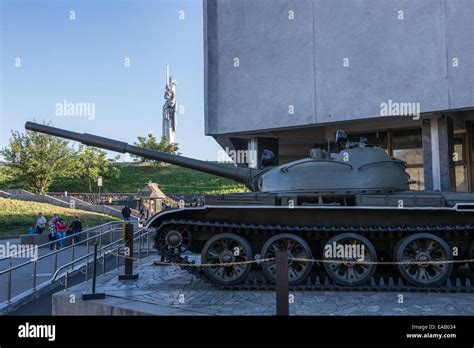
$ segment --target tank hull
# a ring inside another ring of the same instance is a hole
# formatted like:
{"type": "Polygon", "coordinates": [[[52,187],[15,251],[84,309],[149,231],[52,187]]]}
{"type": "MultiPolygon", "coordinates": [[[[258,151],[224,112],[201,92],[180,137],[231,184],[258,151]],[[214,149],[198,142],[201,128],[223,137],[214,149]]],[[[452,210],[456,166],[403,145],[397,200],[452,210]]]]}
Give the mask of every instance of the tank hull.
{"type": "MultiPolygon", "coordinates": [[[[268,205],[269,202],[275,204],[289,201],[280,195],[253,196],[255,201],[246,196],[239,205],[234,205],[237,195],[212,197],[206,201],[213,202],[220,199],[220,204],[169,210],[156,215],[149,223],[148,227],[156,229],[158,239],[169,231],[180,226],[189,232],[191,241],[187,247],[190,252],[202,255],[207,243],[210,239],[225,233],[230,233],[241,237],[249,243],[253,257],[264,257],[265,244],[279,236],[288,235],[302,239],[310,249],[311,257],[316,260],[325,260],[325,247],[337,236],[355,235],[368,241],[367,245],[375,249],[377,262],[397,261],[397,246],[402,242],[415,236],[427,236],[431,238],[440,238],[451,251],[455,250],[455,256],[449,255],[452,260],[463,260],[472,258],[474,241],[474,214],[469,200],[464,195],[462,201],[447,200],[439,193],[423,195],[429,201],[438,200],[440,206],[422,206],[426,203],[420,194],[415,202],[420,206],[413,206],[413,193],[404,196],[399,194],[391,198],[401,198],[390,200],[384,195],[378,201],[380,205],[365,206],[316,205],[291,206],[283,205],[268,205]],[[398,205],[400,199],[405,199],[407,205],[398,205]],[[223,205],[223,201],[233,204],[223,205]]],[[[389,269],[392,277],[400,277],[396,264],[389,269]]],[[[364,202],[364,196],[352,197],[352,202],[359,203],[364,202]]],[[[311,267],[312,271],[324,268],[316,262],[311,267]]],[[[263,273],[259,266],[252,266],[252,272],[263,273]]],[[[249,279],[242,279],[233,286],[248,283],[249,279]]],[[[380,269],[388,270],[387,266],[380,266],[375,276],[380,275],[380,269]]],[[[305,279],[297,283],[312,280],[309,272],[305,279]]],[[[343,288],[352,288],[351,283],[343,288]]],[[[213,279],[208,280],[221,285],[213,279]]],[[[375,202],[374,195],[369,196],[375,202]]],[[[162,248],[161,253],[167,253],[162,248]]],[[[168,255],[172,260],[174,255],[168,255]]]]}

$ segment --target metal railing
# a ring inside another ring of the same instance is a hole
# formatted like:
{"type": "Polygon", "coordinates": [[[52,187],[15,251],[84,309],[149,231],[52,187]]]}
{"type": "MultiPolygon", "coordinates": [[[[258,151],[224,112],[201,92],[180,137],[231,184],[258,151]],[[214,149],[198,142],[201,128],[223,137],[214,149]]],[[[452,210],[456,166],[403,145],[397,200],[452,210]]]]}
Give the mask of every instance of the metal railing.
{"type": "MultiPolygon", "coordinates": [[[[33,247],[23,249],[16,253],[12,253],[5,257],[0,258],[0,262],[4,261],[8,261],[8,267],[0,272],[0,276],[7,275],[6,299],[3,303],[10,303],[12,299],[12,285],[15,281],[15,277],[16,271],[22,268],[31,267],[32,273],[32,285],[19,291],[19,295],[29,291],[35,292],[37,288],[45,286],[64,279],[67,287],[67,281],[71,273],[83,270],[85,277],[85,281],[88,281],[88,271],[91,264],[90,258],[94,256],[91,247],[97,242],[99,255],[102,260],[102,276],[105,272],[105,258],[115,252],[116,256],[116,268],[119,268],[119,255],[124,245],[121,233],[115,234],[116,231],[122,231],[122,226],[124,221],[114,221],[87,229],[77,233],[33,247]],[[24,262],[17,265],[13,265],[13,259],[24,253],[32,252],[33,249],[38,250],[45,247],[55,247],[59,244],[64,244],[70,239],[71,244],[24,262]],[[50,278],[38,285],[38,270],[40,262],[44,262],[49,259],[54,261],[50,278]],[[63,260],[60,262],[60,254],[70,251],[71,258],[67,261],[63,260]],[[78,250],[82,251],[85,255],[77,255],[78,250]],[[75,241],[76,237],[80,240],[76,243],[75,241]]],[[[134,239],[139,239],[138,248],[138,255],[141,256],[143,246],[146,243],[146,254],[149,255],[150,251],[150,243],[148,231],[142,228],[134,232],[134,239]],[[147,241],[143,242],[145,237],[147,241]]]]}
{"type": "MultiPolygon", "coordinates": [[[[115,256],[116,260],[115,264],[117,270],[119,267],[119,260],[121,250],[125,247],[125,243],[120,239],[101,246],[98,250],[98,259],[102,258],[101,264],[102,266],[102,271],[101,275],[105,275],[105,257],[109,255],[115,256]]],[[[59,267],[53,275],[51,279],[53,281],[65,276],[68,277],[68,273],[73,270],[67,270],[60,275],[60,271],[69,267],[81,260],[87,260],[78,268],[85,268],[85,281],[88,281],[88,267],[90,264],[89,260],[94,254],[94,250],[82,256],[59,267]]],[[[133,241],[138,240],[137,259],[141,259],[141,253],[143,249],[143,245],[146,243],[146,255],[149,256],[150,248],[149,231],[143,228],[133,232],[134,236],[133,241]],[[143,240],[146,235],[146,242],[143,242],[143,240]]],[[[92,237],[89,239],[94,239],[97,237],[92,237]]]]}

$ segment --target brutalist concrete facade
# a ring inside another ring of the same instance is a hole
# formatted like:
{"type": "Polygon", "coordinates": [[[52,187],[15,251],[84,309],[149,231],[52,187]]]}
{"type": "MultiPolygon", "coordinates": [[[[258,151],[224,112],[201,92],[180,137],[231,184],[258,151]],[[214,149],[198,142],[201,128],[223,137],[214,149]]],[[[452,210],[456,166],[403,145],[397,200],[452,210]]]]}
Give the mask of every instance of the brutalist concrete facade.
{"type": "Polygon", "coordinates": [[[239,147],[245,137],[276,137],[280,140],[279,151],[284,156],[286,143],[290,147],[302,137],[325,140],[335,128],[381,129],[388,124],[398,127],[422,127],[421,120],[447,116],[454,119],[454,129],[463,129],[464,122],[474,118],[474,1],[469,0],[204,0],[205,110],[206,134],[213,136],[223,146],[239,147]],[[395,117],[383,114],[381,104],[390,103],[416,103],[421,114],[420,118],[395,117]]]}

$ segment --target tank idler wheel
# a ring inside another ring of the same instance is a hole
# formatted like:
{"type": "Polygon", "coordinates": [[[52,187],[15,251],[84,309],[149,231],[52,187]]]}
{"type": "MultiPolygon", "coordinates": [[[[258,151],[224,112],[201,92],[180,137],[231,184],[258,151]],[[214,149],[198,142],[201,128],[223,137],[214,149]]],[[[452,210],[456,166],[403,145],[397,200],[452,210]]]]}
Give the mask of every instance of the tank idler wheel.
{"type": "Polygon", "coordinates": [[[324,262],[324,268],[329,277],[334,280],[337,284],[344,286],[358,286],[368,283],[373,276],[376,270],[376,264],[354,263],[359,261],[366,262],[373,262],[377,261],[377,256],[375,248],[370,241],[366,238],[357,234],[351,233],[343,233],[330,238],[325,244],[323,248],[323,259],[335,262],[324,262]]]}
{"type": "Polygon", "coordinates": [[[188,249],[192,239],[191,234],[187,228],[183,226],[172,226],[157,232],[155,239],[155,247],[160,254],[166,254],[179,255],[188,249]]]}
{"type": "MultiPolygon", "coordinates": [[[[405,237],[400,243],[397,251],[396,258],[397,262],[419,262],[442,261],[452,260],[452,253],[447,243],[437,236],[427,233],[420,233],[405,237]]],[[[417,286],[424,287],[438,286],[445,282],[448,278],[453,268],[453,264],[447,263],[427,264],[400,264],[398,267],[400,274],[410,283],[417,286]]]]}
{"type": "MultiPolygon", "coordinates": [[[[202,264],[222,264],[236,262],[249,261],[253,259],[251,247],[247,240],[240,236],[232,233],[222,233],[215,236],[208,240],[202,249],[201,258],[202,264]]],[[[221,285],[234,285],[243,282],[247,276],[252,266],[251,264],[242,264],[238,265],[220,265],[213,267],[203,267],[203,271],[212,282],[221,285]]]]}
{"type": "MultiPolygon", "coordinates": [[[[278,251],[286,251],[291,258],[312,259],[311,249],[305,240],[296,235],[290,234],[277,234],[272,237],[266,242],[262,248],[261,255],[261,259],[270,258],[275,258],[275,253],[278,251]]],[[[288,265],[288,271],[289,285],[296,285],[304,281],[309,276],[312,266],[312,262],[308,262],[289,260],[288,265]]],[[[276,265],[275,260],[262,263],[262,270],[269,281],[275,284],[276,280],[276,265]]]]}

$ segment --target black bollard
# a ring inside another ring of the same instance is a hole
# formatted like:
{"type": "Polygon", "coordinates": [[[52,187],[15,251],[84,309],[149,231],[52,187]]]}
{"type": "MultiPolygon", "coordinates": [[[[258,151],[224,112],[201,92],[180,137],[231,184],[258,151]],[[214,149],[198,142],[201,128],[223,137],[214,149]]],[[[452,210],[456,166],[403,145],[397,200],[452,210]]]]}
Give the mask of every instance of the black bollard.
{"type": "Polygon", "coordinates": [[[133,224],[127,223],[124,226],[124,235],[125,247],[128,251],[128,255],[126,255],[125,262],[125,273],[118,276],[118,280],[134,280],[138,279],[138,273],[133,274],[133,224]]]}
{"type": "Polygon", "coordinates": [[[279,251],[275,253],[276,279],[276,312],[277,316],[289,316],[289,297],[288,274],[288,253],[285,251],[279,251]]]}
{"type": "Polygon", "coordinates": [[[87,294],[82,293],[82,300],[83,300],[104,299],[105,297],[105,293],[96,293],[96,284],[97,256],[97,243],[95,243],[94,246],[94,252],[93,269],[92,290],[92,292],[87,294]]]}

